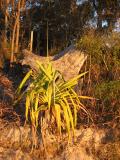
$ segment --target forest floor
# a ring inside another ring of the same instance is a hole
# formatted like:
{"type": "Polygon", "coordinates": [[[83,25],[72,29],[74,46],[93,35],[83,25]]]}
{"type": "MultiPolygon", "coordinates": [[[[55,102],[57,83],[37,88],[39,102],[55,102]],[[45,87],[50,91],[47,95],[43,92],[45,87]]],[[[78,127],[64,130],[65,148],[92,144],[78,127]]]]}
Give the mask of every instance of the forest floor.
{"type": "Polygon", "coordinates": [[[22,102],[18,107],[13,107],[14,98],[16,89],[22,77],[19,72],[14,71],[7,74],[1,70],[0,73],[0,160],[41,160],[48,159],[59,160],[120,160],[120,124],[115,124],[114,127],[100,127],[93,125],[86,127],[82,126],[78,129],[76,129],[76,135],[75,140],[68,145],[66,135],[61,139],[56,135],[50,135],[48,137],[46,132],[45,144],[44,146],[40,143],[38,148],[31,150],[31,130],[29,126],[24,124],[24,105],[22,102]]]}

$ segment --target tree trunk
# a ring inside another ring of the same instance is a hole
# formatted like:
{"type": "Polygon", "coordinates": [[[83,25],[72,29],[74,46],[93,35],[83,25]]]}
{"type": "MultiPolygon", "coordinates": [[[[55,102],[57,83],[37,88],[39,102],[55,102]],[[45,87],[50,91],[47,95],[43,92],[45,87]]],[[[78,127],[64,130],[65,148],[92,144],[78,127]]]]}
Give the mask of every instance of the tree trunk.
{"type": "Polygon", "coordinates": [[[6,48],[7,44],[7,35],[8,21],[8,8],[9,0],[6,0],[5,3],[5,22],[4,35],[4,45],[6,48]]]}
{"type": "Polygon", "coordinates": [[[20,17],[20,0],[18,3],[18,8],[17,19],[15,20],[17,20],[16,24],[17,22],[16,29],[16,36],[15,49],[16,54],[18,52],[19,44],[19,39],[20,25],[20,19],[19,21],[20,17]]]}
{"type": "Polygon", "coordinates": [[[20,11],[20,4],[21,0],[19,0],[18,4],[18,8],[17,17],[15,21],[15,23],[13,29],[12,37],[11,48],[11,54],[10,63],[13,63],[14,61],[14,57],[15,59],[14,54],[14,52],[18,51],[19,39],[19,31],[20,23],[19,25],[20,11]],[[15,37],[15,32],[16,34],[16,40],[15,37]]]}
{"type": "Polygon", "coordinates": [[[33,31],[31,31],[31,35],[30,44],[30,52],[32,52],[33,46],[33,31]]]}
{"type": "Polygon", "coordinates": [[[97,17],[98,15],[97,22],[97,26],[98,30],[102,30],[102,15],[101,10],[97,12],[97,17]]]}
{"type": "Polygon", "coordinates": [[[13,63],[14,59],[14,49],[15,37],[15,33],[17,24],[17,20],[16,19],[14,26],[12,36],[11,49],[11,54],[10,63],[13,63]]]}
{"type": "Polygon", "coordinates": [[[48,51],[49,53],[49,46],[48,48],[49,43],[48,45],[49,38],[48,31],[48,20],[47,22],[47,29],[46,34],[47,46],[47,58],[49,55],[48,51]]]}

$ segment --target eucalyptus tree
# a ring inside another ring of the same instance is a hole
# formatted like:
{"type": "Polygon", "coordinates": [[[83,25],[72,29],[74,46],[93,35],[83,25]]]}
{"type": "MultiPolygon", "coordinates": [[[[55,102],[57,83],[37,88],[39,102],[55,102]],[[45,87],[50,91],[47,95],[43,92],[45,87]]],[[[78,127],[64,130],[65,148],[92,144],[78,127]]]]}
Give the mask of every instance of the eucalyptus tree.
{"type": "Polygon", "coordinates": [[[92,4],[93,8],[93,9],[97,15],[97,28],[101,30],[102,28],[103,30],[103,24],[106,24],[106,27],[109,29],[113,29],[114,26],[116,21],[117,21],[118,18],[120,18],[120,1],[118,0],[107,0],[103,1],[99,0],[90,0],[92,4]]]}

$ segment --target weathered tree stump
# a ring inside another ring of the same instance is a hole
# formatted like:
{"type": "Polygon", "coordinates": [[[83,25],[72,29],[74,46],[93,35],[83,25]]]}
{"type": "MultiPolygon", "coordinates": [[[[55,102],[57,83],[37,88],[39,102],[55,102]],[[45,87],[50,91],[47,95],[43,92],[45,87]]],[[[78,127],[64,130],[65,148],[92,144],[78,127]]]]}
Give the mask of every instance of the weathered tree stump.
{"type": "MultiPolygon", "coordinates": [[[[49,58],[53,65],[55,69],[60,71],[62,73],[65,80],[68,80],[78,75],[80,70],[87,58],[87,55],[86,55],[75,47],[76,46],[72,45],[68,47],[65,50],[54,56],[50,56],[49,58]]],[[[46,63],[48,58],[36,55],[31,52],[27,50],[23,50],[23,60],[21,61],[22,65],[28,65],[33,69],[37,69],[36,62],[36,61],[40,61],[42,63],[46,63]]]]}

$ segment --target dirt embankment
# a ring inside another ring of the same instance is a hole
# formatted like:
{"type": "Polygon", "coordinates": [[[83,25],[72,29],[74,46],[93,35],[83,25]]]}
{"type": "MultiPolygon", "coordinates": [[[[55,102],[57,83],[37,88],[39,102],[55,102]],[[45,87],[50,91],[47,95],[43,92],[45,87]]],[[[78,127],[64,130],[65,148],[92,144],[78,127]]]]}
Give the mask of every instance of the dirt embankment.
{"type": "MultiPolygon", "coordinates": [[[[42,160],[46,159],[51,160],[93,160],[120,160],[120,126],[116,126],[113,128],[107,128],[91,127],[87,128],[81,127],[76,131],[75,142],[68,145],[67,142],[67,138],[65,135],[62,140],[57,136],[52,135],[48,135],[45,132],[45,139],[46,143],[44,147],[41,143],[36,150],[31,151],[32,141],[31,130],[29,126],[25,126],[21,124],[22,117],[18,114],[13,106],[14,97],[16,88],[19,81],[17,74],[14,74],[14,76],[4,74],[3,72],[0,72],[0,160],[42,160]],[[46,147],[46,151],[45,148],[43,148],[46,147]]],[[[24,106],[22,103],[22,109],[24,106]]],[[[19,108],[20,106],[16,106],[19,108]]]]}

